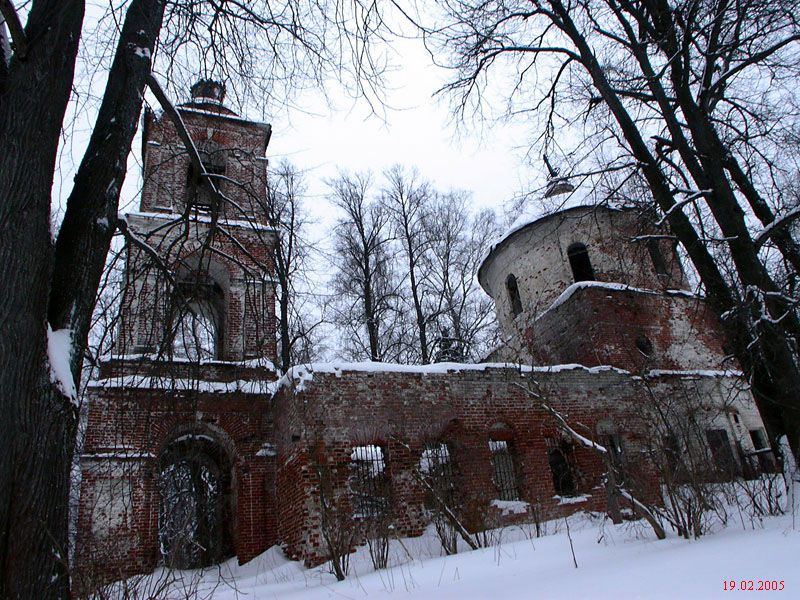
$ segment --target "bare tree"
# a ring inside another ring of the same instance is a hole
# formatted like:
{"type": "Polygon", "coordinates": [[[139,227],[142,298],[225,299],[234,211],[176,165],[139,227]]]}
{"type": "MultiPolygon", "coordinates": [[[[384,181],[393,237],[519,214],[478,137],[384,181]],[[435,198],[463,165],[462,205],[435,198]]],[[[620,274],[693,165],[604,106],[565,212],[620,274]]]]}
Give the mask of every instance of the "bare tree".
{"type": "Polygon", "coordinates": [[[414,169],[407,173],[400,165],[395,165],[384,173],[385,183],[382,193],[382,201],[389,211],[395,238],[399,241],[406,262],[408,282],[417,333],[418,351],[419,360],[423,365],[430,362],[430,346],[428,327],[434,315],[430,314],[429,303],[426,298],[429,287],[427,280],[428,274],[424,262],[430,246],[429,233],[424,225],[432,194],[430,185],[420,179],[419,175],[414,169]]]}
{"type": "Polygon", "coordinates": [[[376,361],[397,359],[398,353],[393,338],[393,327],[396,314],[396,283],[393,276],[390,249],[389,214],[383,206],[370,198],[371,178],[368,174],[349,175],[344,173],[329,183],[332,191],[332,202],[345,213],[335,228],[336,275],[333,282],[334,290],[342,297],[337,322],[346,329],[352,354],[376,361]]]}
{"type": "Polygon", "coordinates": [[[579,151],[623,174],[640,176],[647,184],[654,203],[693,263],[705,290],[707,300],[724,325],[731,349],[748,374],[761,410],[776,434],[787,433],[795,454],[800,448],[800,404],[792,391],[800,384],[797,356],[798,322],[795,297],[786,294],[770,271],[770,254],[778,252],[786,270],[798,271],[797,244],[789,225],[796,215],[792,210],[778,216],[783,207],[779,175],[782,161],[793,166],[797,161],[781,152],[783,134],[796,120],[797,47],[800,36],[796,6],[788,2],[685,2],[609,0],[547,0],[531,2],[512,1],[489,5],[468,0],[445,2],[449,21],[437,30],[448,49],[458,76],[447,89],[460,93],[462,109],[486,90],[487,74],[496,64],[510,64],[512,108],[541,116],[542,146],[559,149],[571,124],[587,123],[590,137],[569,156],[577,160],[579,151]],[[531,90],[531,74],[550,73],[549,84],[531,90]]]}
{"type": "Polygon", "coordinates": [[[293,363],[308,362],[313,354],[312,341],[313,330],[318,323],[312,323],[309,315],[304,312],[303,299],[300,295],[300,284],[305,275],[306,262],[311,248],[306,236],[307,217],[303,201],[306,189],[303,173],[287,161],[283,161],[271,172],[268,187],[266,215],[278,230],[279,237],[274,256],[274,274],[277,288],[279,355],[279,368],[285,373],[293,363]]]}
{"type": "Polygon", "coordinates": [[[436,315],[440,330],[440,342],[438,350],[441,359],[450,361],[469,360],[480,361],[487,357],[493,341],[495,315],[493,303],[480,288],[477,282],[477,272],[487,249],[500,232],[494,212],[488,209],[472,214],[467,208],[467,195],[458,192],[438,193],[428,212],[425,224],[430,245],[426,265],[430,293],[436,303],[436,315]],[[448,348],[442,348],[442,342],[449,336],[448,348]]]}

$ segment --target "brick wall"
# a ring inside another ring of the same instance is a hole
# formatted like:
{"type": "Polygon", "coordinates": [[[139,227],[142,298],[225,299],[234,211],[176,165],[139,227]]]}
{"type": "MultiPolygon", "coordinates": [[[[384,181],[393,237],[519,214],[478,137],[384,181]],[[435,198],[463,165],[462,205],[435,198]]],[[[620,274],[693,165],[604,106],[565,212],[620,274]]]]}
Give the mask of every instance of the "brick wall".
{"type": "Polygon", "coordinates": [[[731,366],[724,361],[723,334],[715,317],[701,298],[684,295],[649,293],[632,290],[619,290],[600,287],[583,287],[575,290],[568,300],[546,312],[530,323],[521,341],[525,355],[534,357],[537,364],[577,363],[588,366],[611,365],[634,372],[653,369],[687,370],[696,369],[721,369],[731,366]]]}
{"type": "MultiPolygon", "coordinates": [[[[459,492],[465,500],[465,519],[474,529],[487,524],[502,524],[519,517],[504,517],[489,504],[497,495],[492,478],[491,453],[488,442],[499,425],[514,448],[514,463],[521,499],[534,505],[540,517],[554,517],[572,510],[604,510],[606,496],[601,485],[602,461],[591,451],[575,447],[574,455],[579,491],[590,496],[585,502],[561,506],[556,498],[547,455],[548,441],[562,438],[553,421],[520,386],[534,389],[586,433],[593,435],[611,428],[623,433],[632,457],[640,437],[641,413],[634,408],[643,402],[643,391],[631,376],[611,370],[572,369],[554,373],[521,374],[515,370],[495,368],[436,374],[346,371],[316,374],[298,388],[283,387],[276,397],[276,432],[278,443],[279,534],[290,556],[304,558],[309,565],[325,559],[326,550],[319,533],[320,513],[318,490],[328,482],[320,480],[320,466],[345,498],[352,447],[372,443],[384,448],[394,499],[400,508],[394,520],[398,535],[419,535],[428,523],[423,507],[424,490],[413,476],[426,442],[445,441],[450,446],[459,492]],[[284,495],[292,501],[283,503],[284,495]]],[[[651,492],[654,488],[652,476],[644,476],[641,483],[651,492]]]]}
{"type": "Polygon", "coordinates": [[[158,565],[158,517],[160,497],[157,487],[161,457],[166,446],[180,436],[191,434],[213,439],[227,456],[232,468],[233,515],[229,526],[233,537],[234,554],[244,563],[277,542],[277,524],[274,438],[269,396],[264,394],[228,393],[209,393],[148,388],[113,387],[113,379],[105,382],[108,387],[95,389],[90,396],[86,440],[81,462],[82,478],[78,525],[76,585],[79,589],[149,570],[158,565]]]}

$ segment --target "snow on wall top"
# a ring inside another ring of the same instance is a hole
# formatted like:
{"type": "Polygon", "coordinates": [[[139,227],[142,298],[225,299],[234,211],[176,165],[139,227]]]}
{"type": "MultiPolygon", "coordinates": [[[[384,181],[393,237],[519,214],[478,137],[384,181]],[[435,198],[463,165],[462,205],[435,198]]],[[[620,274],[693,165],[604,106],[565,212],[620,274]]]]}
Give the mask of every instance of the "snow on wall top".
{"type": "Polygon", "coordinates": [[[253,368],[261,368],[270,371],[276,372],[277,370],[273,362],[265,357],[261,357],[244,360],[234,361],[204,358],[195,359],[174,356],[170,357],[157,353],[145,353],[117,354],[113,352],[102,357],[100,362],[107,362],[115,360],[126,361],[146,361],[200,365],[219,366],[227,366],[253,368]]]}
{"type": "Polygon", "coordinates": [[[235,393],[265,395],[270,395],[274,387],[274,382],[267,382],[260,380],[237,380],[229,382],[222,382],[160,376],[126,375],[90,381],[86,387],[90,389],[153,389],[177,391],[193,391],[205,393],[235,393]]]}
{"type": "MultiPolygon", "coordinates": [[[[523,365],[516,363],[482,363],[474,364],[452,363],[438,363],[426,365],[404,365],[392,363],[370,362],[347,363],[343,362],[330,362],[328,363],[309,363],[292,367],[276,382],[272,384],[274,393],[285,387],[292,388],[296,391],[304,391],[308,383],[314,381],[314,374],[332,374],[338,378],[345,372],[378,373],[404,373],[426,375],[441,375],[460,372],[511,369],[524,373],[556,373],[574,370],[581,370],[593,374],[611,372],[631,376],[637,376],[629,371],[608,365],[589,367],[575,363],[540,366],[523,365]]],[[[675,376],[680,377],[742,377],[742,372],[735,370],[712,370],[654,370],[643,374],[647,377],[675,376]]]]}

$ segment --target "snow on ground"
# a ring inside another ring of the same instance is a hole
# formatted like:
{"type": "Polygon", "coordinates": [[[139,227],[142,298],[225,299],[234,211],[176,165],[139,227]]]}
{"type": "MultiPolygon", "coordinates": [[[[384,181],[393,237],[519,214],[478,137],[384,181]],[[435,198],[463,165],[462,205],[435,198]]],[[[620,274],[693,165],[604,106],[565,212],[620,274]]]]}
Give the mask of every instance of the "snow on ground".
{"type": "Polygon", "coordinates": [[[324,565],[310,570],[288,560],[275,547],[242,567],[231,561],[204,573],[186,572],[174,595],[160,597],[208,597],[221,600],[409,599],[461,600],[550,598],[559,599],[712,598],[749,595],[800,598],[800,570],[796,567],[800,548],[800,523],[794,524],[791,515],[764,519],[761,525],[732,519],[727,528],[691,542],[672,536],[660,542],[640,523],[615,526],[597,517],[578,515],[570,519],[570,531],[578,568],[574,565],[564,521],[546,522],[550,535],[538,538],[531,536],[531,526],[511,527],[495,531],[495,546],[451,556],[439,556],[439,544],[434,534],[392,542],[390,569],[376,571],[372,568],[367,548],[360,548],[351,558],[350,578],[338,583],[324,565]],[[724,580],[772,580],[785,582],[782,591],[745,592],[724,590],[724,580]]]}

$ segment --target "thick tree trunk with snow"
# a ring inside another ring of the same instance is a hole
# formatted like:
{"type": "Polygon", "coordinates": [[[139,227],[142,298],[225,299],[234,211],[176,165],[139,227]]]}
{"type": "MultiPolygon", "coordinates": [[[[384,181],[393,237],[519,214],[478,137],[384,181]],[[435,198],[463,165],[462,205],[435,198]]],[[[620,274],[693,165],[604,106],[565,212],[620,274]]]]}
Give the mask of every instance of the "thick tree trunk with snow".
{"type": "Polygon", "coordinates": [[[84,9],[82,1],[45,0],[32,3],[25,32],[28,42],[25,57],[13,56],[0,95],[0,279],[5,292],[0,297],[0,500],[0,598],[55,598],[69,596],[66,573],[68,480],[75,416],[71,402],[50,387],[47,365],[47,311],[52,263],[50,224],[50,200],[59,134],[70,92],[84,9]]]}
{"type": "Polygon", "coordinates": [[[151,58],[164,14],[164,0],[133,0],[129,5],[97,120],[87,149],[76,176],[55,246],[55,261],[48,313],[49,320],[54,330],[68,328],[72,330],[77,350],[72,366],[76,379],[79,374],[97,292],[116,223],[120,192],[127,170],[127,161],[143,104],[143,92],[150,69],[151,58]]]}
{"type": "Polygon", "coordinates": [[[5,291],[0,300],[0,398],[4,417],[0,452],[3,458],[0,485],[0,558],[2,562],[0,596],[14,598],[61,598],[70,596],[67,572],[67,531],[69,480],[77,416],[73,400],[62,392],[70,385],[51,385],[46,357],[47,323],[71,332],[62,359],[69,362],[73,381],[78,381],[97,289],[112,236],[126,163],[142,104],[142,93],[163,12],[163,0],[134,0],[129,6],[106,91],[88,150],[79,170],[54,251],[50,242],[50,197],[59,133],[71,86],[83,15],[83,2],[34,2],[26,28],[29,44],[24,59],[14,56],[0,100],[0,146],[10,150],[0,155],[0,258],[5,291]]]}

